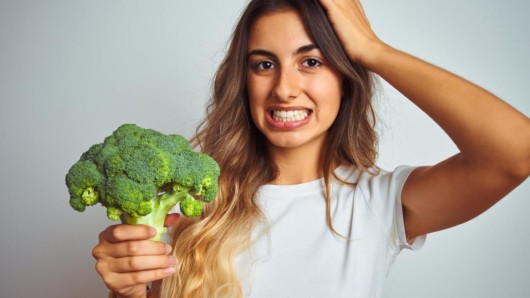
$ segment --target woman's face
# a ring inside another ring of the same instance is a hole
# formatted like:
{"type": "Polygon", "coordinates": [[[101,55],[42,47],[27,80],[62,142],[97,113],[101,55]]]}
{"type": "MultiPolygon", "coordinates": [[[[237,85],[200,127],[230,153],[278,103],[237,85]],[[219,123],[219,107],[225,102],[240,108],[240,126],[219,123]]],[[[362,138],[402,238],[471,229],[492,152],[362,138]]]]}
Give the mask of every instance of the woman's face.
{"type": "Polygon", "coordinates": [[[249,67],[247,81],[252,119],[257,127],[266,137],[272,149],[313,148],[321,149],[325,141],[328,130],[334,121],[338,113],[341,99],[342,77],[336,70],[329,66],[322,53],[316,46],[306,30],[298,13],[292,10],[287,10],[263,15],[256,21],[251,29],[248,44],[248,63],[249,67]]]}

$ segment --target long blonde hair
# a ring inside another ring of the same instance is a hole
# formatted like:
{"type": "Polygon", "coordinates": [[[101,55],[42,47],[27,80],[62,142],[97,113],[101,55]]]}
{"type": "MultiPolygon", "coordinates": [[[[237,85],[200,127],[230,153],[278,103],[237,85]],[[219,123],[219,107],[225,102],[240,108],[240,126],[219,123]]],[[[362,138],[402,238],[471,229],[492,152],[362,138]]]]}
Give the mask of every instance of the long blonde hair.
{"type": "Polygon", "coordinates": [[[341,165],[351,165],[363,170],[373,169],[375,163],[377,139],[375,131],[375,115],[372,107],[373,75],[363,67],[348,60],[318,0],[252,0],[244,11],[236,27],[227,53],[214,78],[212,94],[207,110],[207,114],[194,139],[197,146],[216,160],[221,168],[218,196],[214,202],[207,204],[203,218],[196,220],[181,217],[173,233],[174,249],[173,253],[177,259],[176,275],[164,280],[161,292],[161,297],[242,297],[242,290],[233,264],[235,255],[250,244],[250,235],[256,225],[262,218],[262,211],[256,201],[255,195],[259,187],[274,179],[278,173],[278,169],[266,149],[264,136],[258,131],[250,117],[248,95],[246,84],[247,67],[247,43],[251,26],[256,19],[267,12],[291,9],[298,11],[304,20],[306,28],[326,57],[327,61],[344,76],[343,96],[339,113],[329,131],[322,167],[327,188],[326,211],[330,231],[337,234],[332,225],[329,198],[329,185],[335,167],[341,165]]]}

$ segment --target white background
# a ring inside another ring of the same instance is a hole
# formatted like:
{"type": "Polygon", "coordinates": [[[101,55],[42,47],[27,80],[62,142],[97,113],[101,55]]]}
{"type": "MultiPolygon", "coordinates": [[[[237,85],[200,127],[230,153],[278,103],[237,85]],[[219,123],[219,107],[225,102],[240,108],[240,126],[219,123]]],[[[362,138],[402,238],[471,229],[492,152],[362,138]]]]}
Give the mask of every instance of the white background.
{"type": "MultiPolygon", "coordinates": [[[[0,297],[105,297],[106,290],[95,270],[91,250],[96,243],[98,233],[111,223],[100,206],[88,208],[84,214],[70,209],[64,177],[68,169],[90,145],[100,142],[122,123],[134,123],[168,133],[178,133],[190,138],[203,115],[213,73],[223,55],[233,26],[246,1],[238,0],[209,1],[67,0],[0,0],[0,297]]],[[[524,0],[488,1],[484,0],[438,1],[432,0],[366,1],[364,5],[376,33],[389,44],[450,70],[490,90],[529,116],[530,73],[529,2],[524,0]]],[[[404,252],[398,259],[389,277],[384,297],[530,297],[528,277],[530,243],[528,237],[530,230],[530,184],[528,180],[485,214],[461,226],[430,235],[424,248],[418,252],[404,252]]],[[[392,88],[384,83],[377,99],[382,130],[379,164],[388,170],[402,164],[416,165],[432,164],[455,153],[457,149],[436,125],[392,88]]]]}

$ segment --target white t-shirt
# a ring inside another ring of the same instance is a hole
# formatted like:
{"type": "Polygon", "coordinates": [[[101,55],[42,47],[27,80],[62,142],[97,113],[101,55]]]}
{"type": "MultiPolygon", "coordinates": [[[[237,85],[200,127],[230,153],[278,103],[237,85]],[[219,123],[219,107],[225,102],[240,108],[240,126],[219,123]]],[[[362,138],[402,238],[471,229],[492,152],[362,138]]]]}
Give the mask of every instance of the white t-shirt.
{"type": "Polygon", "coordinates": [[[383,171],[377,176],[359,172],[347,167],[341,167],[336,170],[336,174],[346,181],[359,183],[355,188],[333,180],[331,189],[333,226],[340,234],[351,239],[343,239],[333,234],[327,225],[324,196],[325,190],[323,179],[295,185],[263,185],[258,192],[258,200],[266,216],[266,222],[258,226],[253,235],[254,243],[251,248],[237,256],[236,261],[238,271],[243,287],[245,297],[258,298],[335,297],[356,297],[361,298],[380,297],[390,267],[398,254],[403,248],[417,249],[423,244],[425,237],[418,237],[411,246],[406,242],[401,201],[401,191],[405,181],[413,168],[402,166],[391,172],[383,171]]]}

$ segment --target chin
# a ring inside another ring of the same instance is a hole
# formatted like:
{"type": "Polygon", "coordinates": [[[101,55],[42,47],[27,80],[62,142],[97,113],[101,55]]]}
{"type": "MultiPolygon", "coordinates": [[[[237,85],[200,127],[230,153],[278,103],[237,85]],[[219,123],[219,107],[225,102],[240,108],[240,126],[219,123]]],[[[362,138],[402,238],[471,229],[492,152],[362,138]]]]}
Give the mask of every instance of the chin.
{"type": "Polygon", "coordinates": [[[289,136],[267,135],[266,133],[265,137],[269,146],[271,146],[279,148],[294,148],[299,146],[304,143],[303,141],[298,138],[294,138],[293,136],[289,136]]]}
{"type": "Polygon", "coordinates": [[[319,147],[322,145],[320,138],[312,138],[307,136],[287,135],[277,136],[279,135],[265,135],[267,139],[268,144],[274,148],[283,149],[298,149],[312,147],[316,146],[319,147]]]}

